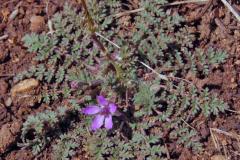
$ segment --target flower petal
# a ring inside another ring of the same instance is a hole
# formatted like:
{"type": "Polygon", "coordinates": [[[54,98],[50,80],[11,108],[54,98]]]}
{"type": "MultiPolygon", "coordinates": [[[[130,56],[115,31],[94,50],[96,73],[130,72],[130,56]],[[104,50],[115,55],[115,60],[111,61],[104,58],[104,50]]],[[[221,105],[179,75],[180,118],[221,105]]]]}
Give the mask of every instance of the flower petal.
{"type": "Polygon", "coordinates": [[[96,115],[96,116],[92,122],[91,129],[94,130],[94,131],[98,129],[103,125],[104,119],[105,118],[104,115],[96,115]]]}
{"type": "Polygon", "coordinates": [[[80,86],[79,85],[78,81],[73,81],[70,83],[71,89],[76,89],[80,86]]]}
{"type": "Polygon", "coordinates": [[[97,100],[100,105],[105,106],[109,103],[108,102],[103,96],[97,96],[97,100]]]}
{"type": "Polygon", "coordinates": [[[101,111],[101,108],[95,105],[90,105],[88,106],[82,110],[83,113],[87,115],[92,115],[97,113],[101,111]]]}
{"type": "Polygon", "coordinates": [[[110,115],[105,118],[105,122],[104,127],[107,129],[111,129],[113,127],[112,116],[110,115]]]}
{"type": "Polygon", "coordinates": [[[117,107],[114,103],[110,103],[112,104],[109,104],[108,108],[109,106],[109,112],[113,114],[115,111],[116,113],[117,107]]]}

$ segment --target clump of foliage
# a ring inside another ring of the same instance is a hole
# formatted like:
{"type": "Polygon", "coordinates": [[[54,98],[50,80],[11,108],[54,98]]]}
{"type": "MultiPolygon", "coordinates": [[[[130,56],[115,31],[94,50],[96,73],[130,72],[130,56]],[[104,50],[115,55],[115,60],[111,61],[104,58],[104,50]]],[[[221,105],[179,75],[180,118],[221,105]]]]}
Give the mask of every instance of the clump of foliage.
{"type": "Polygon", "coordinates": [[[54,152],[53,153],[53,159],[56,160],[66,160],[75,155],[75,151],[78,146],[79,148],[79,145],[74,138],[72,134],[70,135],[64,134],[60,136],[59,140],[57,140],[57,145],[54,145],[53,148],[54,152]]]}
{"type": "Polygon", "coordinates": [[[59,130],[60,130],[60,128],[59,124],[64,121],[64,120],[68,114],[65,108],[66,107],[61,107],[56,111],[47,111],[40,113],[36,115],[30,115],[23,125],[21,138],[23,143],[19,146],[31,147],[34,155],[40,152],[52,138],[52,132],[59,130]]]}
{"type": "MultiPolygon", "coordinates": [[[[226,104],[210,92],[209,88],[199,88],[184,78],[190,73],[196,76],[202,75],[207,76],[212,68],[225,61],[227,54],[212,47],[205,50],[195,48],[196,35],[188,32],[188,28],[184,24],[184,19],[176,13],[170,15],[163,6],[167,1],[163,0],[140,0],[138,6],[144,10],[129,16],[134,29],[127,31],[122,21],[113,16],[120,12],[123,6],[119,1],[114,0],[96,1],[98,0],[87,1],[86,6],[78,10],[66,4],[64,10],[54,16],[52,20],[55,32],[51,34],[42,33],[41,35],[34,34],[26,35],[23,39],[25,45],[31,52],[37,52],[35,60],[39,63],[15,77],[15,82],[27,77],[34,77],[42,81],[42,92],[43,102],[50,104],[56,101],[61,104],[61,100],[68,100],[73,108],[72,112],[76,112],[81,115],[80,111],[83,105],[94,104],[96,92],[105,94],[109,98],[115,97],[113,102],[120,105],[122,116],[114,119],[114,129],[110,131],[102,129],[93,133],[87,130],[92,118],[83,116],[78,122],[74,122],[66,133],[58,132],[59,137],[54,146],[53,159],[68,159],[77,152],[83,153],[92,159],[157,159],[174,155],[168,151],[167,144],[172,143],[191,149],[195,152],[202,151],[201,137],[195,129],[189,126],[199,115],[203,115],[207,118],[217,116],[227,108],[226,104]],[[166,79],[160,79],[138,62],[144,62],[156,71],[166,76],[166,79]],[[98,37],[96,33],[99,33],[120,46],[120,49],[104,39],[98,37]],[[73,89],[70,84],[73,80],[77,85],[73,89]],[[121,109],[124,102],[127,107],[121,109]],[[123,30],[127,34],[122,34],[123,30]]],[[[57,126],[62,117],[67,116],[65,111],[61,117],[54,111],[47,111],[28,118],[24,124],[22,132],[22,140],[26,146],[31,146],[35,154],[39,153],[54,136],[48,133],[57,131],[51,129],[57,126]],[[34,139],[29,141],[24,138],[33,128],[34,132],[34,139]]]]}

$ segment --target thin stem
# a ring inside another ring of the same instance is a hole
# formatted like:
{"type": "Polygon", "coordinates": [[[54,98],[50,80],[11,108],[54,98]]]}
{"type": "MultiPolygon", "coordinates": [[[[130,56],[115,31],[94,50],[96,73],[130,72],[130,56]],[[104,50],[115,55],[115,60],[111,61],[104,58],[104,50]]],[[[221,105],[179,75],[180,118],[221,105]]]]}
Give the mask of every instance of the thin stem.
{"type": "Polygon", "coordinates": [[[85,0],[81,0],[81,3],[85,11],[85,14],[87,18],[88,28],[89,26],[89,31],[90,31],[92,35],[91,36],[94,41],[98,46],[104,54],[104,56],[106,56],[110,62],[114,67],[116,71],[117,77],[120,78],[122,77],[122,72],[123,72],[121,68],[120,68],[118,64],[117,64],[112,60],[110,55],[108,53],[107,47],[106,49],[103,44],[99,41],[96,35],[96,30],[93,19],[92,18],[88,10],[85,0]]]}
{"type": "Polygon", "coordinates": [[[168,81],[168,80],[167,76],[161,74],[156,71],[148,65],[141,61],[139,61],[142,65],[149,69],[153,72],[159,76],[159,78],[164,80],[168,81]]]}
{"type": "Polygon", "coordinates": [[[88,10],[85,0],[81,0],[81,2],[83,6],[84,10],[85,8],[85,13],[87,18],[87,22],[89,26],[89,30],[93,33],[95,32],[94,22],[88,10]]]}
{"type": "Polygon", "coordinates": [[[99,33],[97,32],[94,33],[99,36],[113,45],[119,49],[120,49],[120,46],[119,46],[115,43],[110,40],[99,33]]]}
{"type": "Polygon", "coordinates": [[[240,22],[240,15],[236,12],[238,11],[234,10],[234,8],[229,4],[230,3],[225,0],[221,0],[224,5],[231,11],[229,12],[233,12],[231,13],[236,17],[239,22],[240,22]]]}
{"type": "MultiPolygon", "coordinates": [[[[174,2],[161,5],[162,7],[171,6],[184,4],[191,3],[204,3],[210,0],[184,0],[186,1],[174,2]]],[[[145,10],[145,8],[140,8],[132,10],[119,13],[118,13],[113,16],[117,18],[130,14],[140,12],[145,10]]]]}

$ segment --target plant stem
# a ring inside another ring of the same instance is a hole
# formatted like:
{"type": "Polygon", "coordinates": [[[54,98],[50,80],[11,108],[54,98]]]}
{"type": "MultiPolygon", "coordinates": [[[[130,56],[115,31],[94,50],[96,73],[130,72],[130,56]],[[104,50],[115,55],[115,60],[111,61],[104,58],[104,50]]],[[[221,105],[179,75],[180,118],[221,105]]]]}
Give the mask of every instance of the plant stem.
{"type": "Polygon", "coordinates": [[[93,40],[101,50],[104,54],[104,56],[106,56],[110,62],[114,67],[117,75],[117,78],[122,78],[122,74],[123,72],[119,65],[118,65],[112,60],[110,55],[109,55],[107,50],[104,46],[98,39],[96,35],[96,30],[93,19],[90,14],[87,6],[85,0],[81,0],[81,3],[85,11],[85,16],[86,14],[87,20],[88,28],[91,33],[91,36],[93,40]]]}

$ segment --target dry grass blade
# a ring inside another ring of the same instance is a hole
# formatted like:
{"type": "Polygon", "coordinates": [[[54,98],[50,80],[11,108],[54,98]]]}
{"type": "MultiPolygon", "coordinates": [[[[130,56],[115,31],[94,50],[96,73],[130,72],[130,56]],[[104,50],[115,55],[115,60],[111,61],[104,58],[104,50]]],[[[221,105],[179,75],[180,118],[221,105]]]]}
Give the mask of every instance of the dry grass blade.
{"type": "Polygon", "coordinates": [[[240,140],[240,135],[230,133],[216,128],[211,128],[211,130],[216,132],[217,133],[223,134],[232,138],[236,138],[234,139],[240,140]]]}
{"type": "Polygon", "coordinates": [[[8,38],[8,35],[2,35],[4,36],[0,36],[0,40],[3,40],[8,38]]]}
{"type": "Polygon", "coordinates": [[[118,18],[129,14],[140,12],[146,9],[143,8],[140,8],[132,10],[119,13],[114,15],[114,17],[118,18]]]}
{"type": "Polygon", "coordinates": [[[214,145],[216,149],[220,151],[221,150],[219,142],[217,136],[213,133],[212,128],[210,128],[210,132],[214,145]]]}
{"type": "Polygon", "coordinates": [[[181,119],[187,126],[196,131],[198,131],[196,129],[189,124],[182,118],[181,119]]]}
{"type": "Polygon", "coordinates": [[[170,6],[183,4],[192,3],[204,3],[210,0],[184,0],[186,1],[175,2],[169,3],[163,6],[170,6]]]}
{"type": "MultiPolygon", "coordinates": [[[[234,139],[238,142],[237,144],[239,148],[240,146],[240,135],[234,133],[230,133],[216,128],[210,128],[211,137],[212,137],[214,145],[215,145],[216,149],[219,149],[217,150],[221,151],[221,149],[218,137],[216,134],[221,134],[234,139]]],[[[229,154],[230,156],[229,149],[228,151],[226,147],[222,142],[221,144],[223,145],[221,145],[226,159],[229,159],[229,154]]],[[[234,152],[235,154],[239,154],[236,152],[232,151],[230,152],[234,152]]]]}
{"type": "Polygon", "coordinates": [[[14,11],[10,14],[9,19],[9,21],[11,21],[15,19],[19,12],[19,7],[21,6],[22,2],[21,0],[16,6],[14,11]]]}
{"type": "Polygon", "coordinates": [[[18,8],[16,9],[11,13],[9,17],[9,21],[11,21],[15,19],[19,12],[18,8]]]}
{"type": "Polygon", "coordinates": [[[14,74],[4,74],[0,75],[0,77],[12,77],[16,75],[14,74]]]}
{"type": "Polygon", "coordinates": [[[240,111],[230,110],[232,109],[227,109],[225,110],[236,114],[240,114],[240,111]]]}
{"type": "MultiPolygon", "coordinates": [[[[162,7],[167,6],[171,6],[184,4],[191,3],[204,3],[210,0],[184,0],[186,1],[175,2],[169,3],[162,5],[162,7]]],[[[114,17],[119,18],[119,17],[134,13],[140,12],[145,10],[145,8],[140,8],[132,10],[119,13],[114,15],[114,17]]]]}
{"type": "Polygon", "coordinates": [[[97,32],[95,32],[95,34],[102,38],[113,45],[119,49],[122,48],[120,46],[110,40],[99,33],[97,32]]]}
{"type": "MultiPolygon", "coordinates": [[[[160,79],[162,79],[168,81],[168,80],[167,76],[160,74],[148,65],[145,63],[141,61],[139,61],[142,65],[149,69],[153,72],[158,75],[160,79]]],[[[121,48],[121,47],[107,38],[101,35],[100,33],[96,32],[94,33],[99,36],[113,45],[119,49],[121,48]]]]}
{"type": "Polygon", "coordinates": [[[239,22],[240,22],[240,16],[234,8],[229,4],[227,0],[221,0],[224,5],[231,11],[229,12],[233,12],[231,13],[236,17],[239,22]]]}
{"type": "Polygon", "coordinates": [[[167,76],[160,74],[148,65],[141,61],[139,61],[142,65],[149,69],[153,72],[158,75],[160,79],[168,81],[168,80],[167,76]]]}

